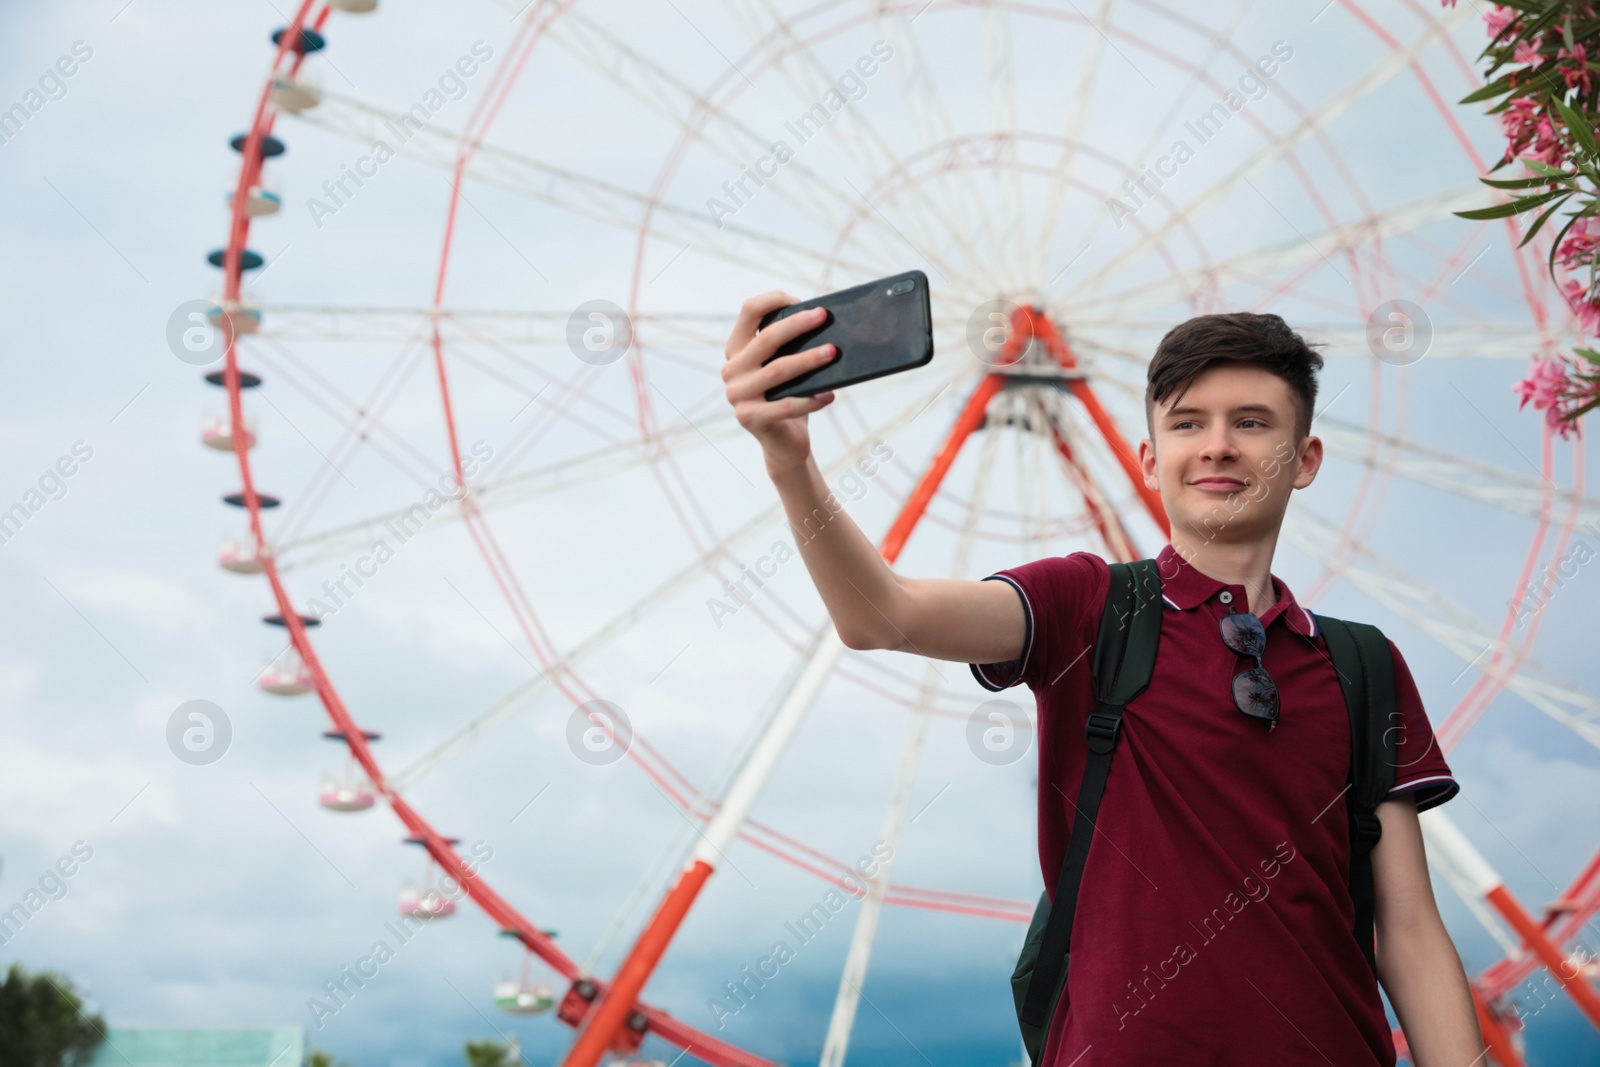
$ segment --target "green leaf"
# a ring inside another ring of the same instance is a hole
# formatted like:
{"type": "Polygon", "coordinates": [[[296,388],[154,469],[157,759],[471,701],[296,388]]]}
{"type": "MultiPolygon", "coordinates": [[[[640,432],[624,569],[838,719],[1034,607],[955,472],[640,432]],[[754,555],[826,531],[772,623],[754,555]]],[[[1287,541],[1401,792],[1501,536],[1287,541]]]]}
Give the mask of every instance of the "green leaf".
{"type": "Polygon", "coordinates": [[[1524,189],[1553,184],[1550,179],[1542,177],[1530,177],[1528,178],[1501,180],[1496,179],[1480,178],[1481,182],[1494,188],[1503,189],[1524,189]]]}
{"type": "Polygon", "coordinates": [[[1518,210],[1514,203],[1506,203],[1487,208],[1453,212],[1456,216],[1470,220],[1489,220],[1508,217],[1517,214],[1518,210]]]}
{"type": "Polygon", "coordinates": [[[1578,417],[1593,409],[1600,404],[1600,397],[1596,397],[1570,413],[1563,421],[1571,422],[1575,422],[1578,417]]]}
{"type": "Polygon", "coordinates": [[[1508,73],[1462,98],[1458,103],[1465,105],[1496,97],[1510,90],[1510,78],[1512,74],[1508,73]]]}
{"type": "Polygon", "coordinates": [[[1600,149],[1596,143],[1588,119],[1558,99],[1552,99],[1552,103],[1559,112],[1573,139],[1586,153],[1592,159],[1600,149]]]}
{"type": "Polygon", "coordinates": [[[1499,189],[1525,189],[1552,184],[1551,180],[1543,177],[1530,177],[1526,178],[1502,180],[1485,178],[1480,178],[1480,181],[1489,186],[1499,189]]]}
{"type": "Polygon", "coordinates": [[[1568,179],[1572,177],[1568,172],[1539,160],[1529,158],[1523,160],[1524,164],[1537,173],[1557,178],[1568,179]]]}
{"type": "Polygon", "coordinates": [[[1484,220],[1509,217],[1532,209],[1557,197],[1565,198],[1573,194],[1571,190],[1558,190],[1534,196],[1519,198],[1508,203],[1481,209],[1453,212],[1460,217],[1473,220],[1484,220]]]}
{"type": "Polygon", "coordinates": [[[1543,225],[1556,211],[1561,205],[1561,201],[1558,201],[1538,218],[1525,236],[1519,243],[1519,248],[1529,242],[1543,225]]]}
{"type": "Polygon", "coordinates": [[[1576,354],[1594,363],[1600,364],[1600,353],[1593,350],[1579,347],[1574,347],[1572,351],[1576,354]]]}
{"type": "Polygon", "coordinates": [[[1548,273],[1553,283],[1559,285],[1555,277],[1554,261],[1562,240],[1566,235],[1568,231],[1576,222],[1580,218],[1585,216],[1586,212],[1580,212],[1575,214],[1561,230],[1552,243],[1548,261],[1548,273]]]}
{"type": "Polygon", "coordinates": [[[1553,2],[1535,19],[1522,28],[1522,35],[1530,40],[1543,35],[1544,31],[1563,14],[1563,9],[1566,5],[1560,2],[1553,2]]]}

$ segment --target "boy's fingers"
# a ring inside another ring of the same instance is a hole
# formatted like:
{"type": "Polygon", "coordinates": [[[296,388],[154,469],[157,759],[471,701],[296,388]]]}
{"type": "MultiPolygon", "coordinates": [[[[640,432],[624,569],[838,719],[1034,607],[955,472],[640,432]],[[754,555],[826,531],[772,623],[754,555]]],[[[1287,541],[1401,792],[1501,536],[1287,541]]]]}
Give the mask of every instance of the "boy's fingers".
{"type": "Polygon", "coordinates": [[[796,414],[802,414],[817,410],[831,402],[834,395],[830,392],[807,397],[795,397],[785,398],[791,407],[791,411],[796,414]]]}
{"type": "Polygon", "coordinates": [[[805,416],[827,406],[833,402],[835,395],[832,391],[808,397],[786,397],[774,402],[763,402],[755,412],[751,412],[751,420],[746,426],[752,430],[769,428],[781,422],[805,416]]]}
{"type": "Polygon", "coordinates": [[[755,338],[760,320],[768,313],[797,302],[792,296],[780,290],[774,290],[748,299],[742,304],[725,351],[725,357],[730,360],[741,351],[755,338]]]}
{"type": "MultiPolygon", "coordinates": [[[[827,311],[822,308],[812,308],[785,317],[758,333],[739,350],[730,354],[725,366],[724,380],[757,370],[771,361],[780,348],[808,332],[815,331],[827,321],[827,311]]],[[[789,305],[777,304],[781,308],[789,305]]]]}
{"type": "Polygon", "coordinates": [[[825,365],[836,358],[837,350],[833,345],[821,345],[777,358],[765,364],[756,364],[730,377],[727,392],[728,399],[733,402],[760,396],[768,389],[798,376],[806,371],[825,365]]]}

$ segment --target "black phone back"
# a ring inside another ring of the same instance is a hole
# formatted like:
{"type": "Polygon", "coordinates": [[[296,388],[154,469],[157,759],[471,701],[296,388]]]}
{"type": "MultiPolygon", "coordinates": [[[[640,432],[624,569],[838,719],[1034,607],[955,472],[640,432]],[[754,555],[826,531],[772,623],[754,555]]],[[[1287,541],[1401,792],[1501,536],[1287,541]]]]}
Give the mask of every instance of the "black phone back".
{"type": "Polygon", "coordinates": [[[927,364],[933,355],[929,286],[925,273],[913,270],[781,308],[764,316],[758,330],[800,311],[823,305],[829,313],[826,322],[783,345],[768,361],[831,342],[839,353],[830,363],[811,369],[764,392],[768,401],[794,396],[806,397],[927,364]]]}

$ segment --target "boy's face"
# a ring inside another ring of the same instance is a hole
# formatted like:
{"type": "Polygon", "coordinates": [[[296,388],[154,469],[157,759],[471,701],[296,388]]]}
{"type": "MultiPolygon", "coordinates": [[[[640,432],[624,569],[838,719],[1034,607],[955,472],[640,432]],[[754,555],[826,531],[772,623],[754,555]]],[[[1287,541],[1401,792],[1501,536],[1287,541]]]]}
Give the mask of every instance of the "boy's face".
{"type": "Polygon", "coordinates": [[[1322,442],[1314,436],[1295,441],[1296,409],[1288,383],[1264,368],[1235,363],[1219,363],[1202,372],[1180,396],[1155,405],[1152,416],[1154,438],[1140,441],[1140,460],[1146,486],[1159,492],[1176,537],[1183,536],[1194,550],[1208,542],[1239,543],[1276,537],[1292,490],[1309,486],[1322,462],[1322,442]]]}

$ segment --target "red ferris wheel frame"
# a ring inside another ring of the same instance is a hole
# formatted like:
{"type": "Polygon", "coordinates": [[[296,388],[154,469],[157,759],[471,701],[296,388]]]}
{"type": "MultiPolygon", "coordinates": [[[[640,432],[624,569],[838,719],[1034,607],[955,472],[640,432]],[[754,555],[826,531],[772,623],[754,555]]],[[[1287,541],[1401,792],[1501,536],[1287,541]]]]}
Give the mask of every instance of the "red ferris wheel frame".
{"type": "MultiPolygon", "coordinates": [[[[242,385],[231,318],[225,313],[220,324],[226,344],[223,376],[245,504],[258,557],[293,646],[314,681],[315,690],[352,755],[407,828],[483,910],[571,982],[587,982],[600,1007],[586,1017],[588,1002],[561,1017],[572,1025],[586,1024],[568,1063],[593,1063],[609,1048],[636,1048],[643,1028],[619,1041],[616,1032],[642,1020],[651,1031],[715,1064],[766,1064],[762,1060],[690,1028],[664,1013],[635,1002],[654,962],[641,969],[639,950],[623,965],[612,988],[587,976],[549,938],[463,865],[450,844],[388,785],[366,739],[332,685],[310,641],[305,621],[293,608],[266,543],[260,519],[262,496],[255,488],[248,455],[251,440],[243,428],[242,385]]],[[[1048,317],[1019,308],[1011,338],[1036,337],[1067,374],[1067,389],[1081,402],[1157,525],[1166,529],[1158,498],[1145,489],[1117,427],[1081,374],[1074,375],[1075,359],[1048,317]]],[[[896,558],[965,440],[981,424],[988,401],[1004,387],[1006,375],[998,370],[985,375],[881,546],[886,559],[896,558]]],[[[238,307],[250,221],[245,206],[262,170],[262,143],[273,127],[269,77],[247,136],[223,262],[225,309],[238,307]]],[[[532,646],[554,649],[530,609],[518,610],[519,594],[508,564],[469,494],[463,502],[464,519],[532,646]]],[[[1600,858],[1597,854],[1564,897],[1569,906],[1549,913],[1537,929],[1520,930],[1532,945],[1539,938],[1563,940],[1600,906],[1600,858]]],[[[486,131],[542,32],[569,4],[550,4],[541,23],[528,19],[519,35],[511,74],[481,103],[473,121],[486,131]]],[[[1505,671],[1487,671],[1440,729],[1441,741],[1453,745],[1505,685],[1505,671]]],[[[438,307],[443,295],[462,180],[479,139],[468,135],[457,158],[434,301],[438,307]]],[[[1535,957],[1503,961],[1485,971],[1478,984],[1484,998],[1497,999],[1542,962],[1535,957]]],[[[465,486],[440,332],[435,322],[432,343],[453,466],[458,483],[465,486]]],[[[297,70],[305,55],[298,47],[316,0],[304,0],[280,40],[272,70],[297,70]]],[[[900,902],[1023,921],[1009,902],[960,894],[935,904],[913,897],[900,902]]],[[[658,959],[671,937],[658,925],[665,917],[674,929],[704,876],[669,908],[664,904],[639,947],[658,959]]],[[[1085,499],[1110,552],[1117,555],[1113,530],[1119,530],[1122,545],[1132,545],[1114,513],[1103,514],[1086,491],[1085,499]]],[[[1548,507],[1518,587],[1524,589],[1551,520],[1548,507]]],[[[1529,654],[1537,621],[1511,653],[1511,670],[1529,654]]],[[[1056,432],[1054,442],[1068,468],[1079,471],[1066,441],[1056,432]]],[[[641,414],[650,410],[639,367],[633,367],[641,414]]],[[[1576,521],[1576,508],[1563,527],[1558,549],[1566,544],[1576,521]]],[[[320,31],[331,12],[324,4],[309,27],[320,31]]],[[[1499,1023],[1480,1005],[1487,1033],[1499,1023]]],[[[1526,290],[1529,281],[1521,255],[1515,258],[1526,290]]],[[[1508,637],[1512,615],[1501,631],[1508,637]]],[[[1547,468],[1551,441],[1545,438],[1547,468]]]]}

